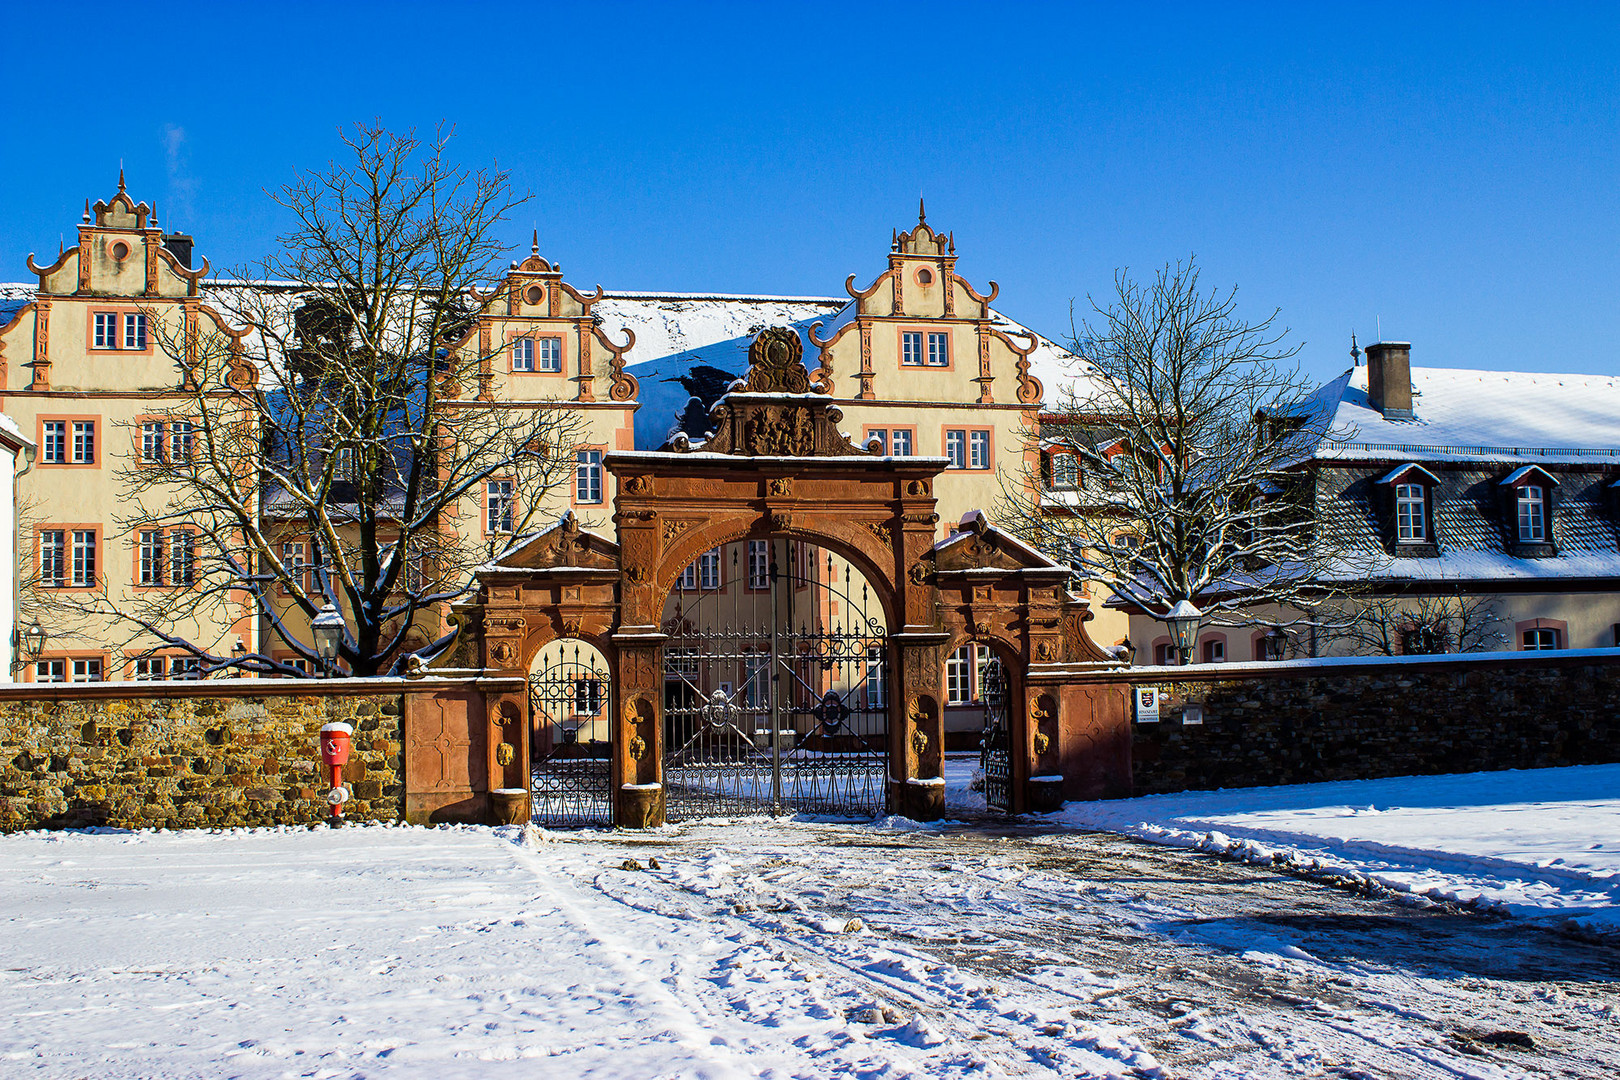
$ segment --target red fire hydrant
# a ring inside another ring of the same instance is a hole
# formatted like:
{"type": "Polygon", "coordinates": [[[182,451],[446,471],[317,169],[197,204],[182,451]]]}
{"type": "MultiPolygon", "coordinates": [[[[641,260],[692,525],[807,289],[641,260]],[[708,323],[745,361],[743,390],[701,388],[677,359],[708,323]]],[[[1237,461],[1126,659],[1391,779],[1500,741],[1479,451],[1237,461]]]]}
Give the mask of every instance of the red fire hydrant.
{"type": "Polygon", "coordinates": [[[324,763],[328,767],[331,787],[327,797],[331,814],[329,823],[333,828],[343,824],[343,807],[351,794],[342,781],[342,771],[350,756],[353,727],[347,723],[335,722],[324,725],[320,732],[321,750],[324,763]]]}

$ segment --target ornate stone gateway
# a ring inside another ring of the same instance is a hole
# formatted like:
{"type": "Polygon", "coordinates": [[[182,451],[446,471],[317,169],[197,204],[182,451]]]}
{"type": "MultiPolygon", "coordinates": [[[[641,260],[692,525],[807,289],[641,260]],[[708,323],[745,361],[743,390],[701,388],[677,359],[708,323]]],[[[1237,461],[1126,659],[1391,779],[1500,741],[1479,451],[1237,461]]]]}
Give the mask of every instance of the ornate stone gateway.
{"type": "Polygon", "coordinates": [[[659,452],[611,451],[603,463],[615,482],[617,542],[582,528],[572,514],[480,572],[478,597],[459,613],[470,632],[460,662],[504,672],[540,671],[534,700],[537,805],[547,820],[598,818],[610,797],[614,824],[643,827],[676,818],[759,810],[871,815],[885,810],[926,821],[944,814],[945,658],[969,641],[992,648],[1005,665],[1005,780],[996,799],[1012,812],[1047,808],[1063,799],[1128,793],[1130,733],[1122,697],[1070,684],[1077,671],[1116,666],[1086,636],[1087,602],[1067,592],[1068,571],[973,513],[942,539],[933,491],[944,457],[884,457],[878,447],[856,446],[840,431],[841,412],[804,370],[800,337],[790,328],[770,328],[754,339],[750,373],[710,409],[711,430],[702,441],[678,435],[659,452]],[[607,679],[542,658],[561,639],[578,640],[599,652],[607,679]],[[731,593],[689,575],[717,550],[738,559],[731,593]],[[600,766],[604,744],[610,749],[604,790],[600,766]]]}
{"type": "Polygon", "coordinates": [[[733,548],[734,564],[706,590],[699,575],[692,575],[695,591],[677,585],[664,648],[664,742],[663,777],[666,817],[673,821],[721,815],[797,812],[862,817],[881,815],[887,800],[889,666],[884,614],[867,587],[845,563],[841,572],[830,553],[822,561],[805,542],[774,537],[733,548]],[[740,586],[721,591],[721,579],[740,586]],[[749,592],[750,576],[762,589],[749,592]]]}

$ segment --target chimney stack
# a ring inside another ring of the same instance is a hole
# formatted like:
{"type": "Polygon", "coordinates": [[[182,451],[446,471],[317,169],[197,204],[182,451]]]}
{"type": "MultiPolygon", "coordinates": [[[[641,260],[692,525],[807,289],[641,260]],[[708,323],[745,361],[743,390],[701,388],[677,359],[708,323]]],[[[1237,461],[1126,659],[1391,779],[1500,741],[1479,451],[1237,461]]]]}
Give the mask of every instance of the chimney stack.
{"type": "Polygon", "coordinates": [[[175,233],[163,236],[163,246],[170,251],[181,264],[188,269],[192,269],[193,239],[190,235],[175,233]]]}
{"type": "Polygon", "coordinates": [[[1365,351],[1368,367],[1368,395],[1370,405],[1389,420],[1413,420],[1410,356],[1411,344],[1402,342],[1379,342],[1367,346],[1365,351]]]}

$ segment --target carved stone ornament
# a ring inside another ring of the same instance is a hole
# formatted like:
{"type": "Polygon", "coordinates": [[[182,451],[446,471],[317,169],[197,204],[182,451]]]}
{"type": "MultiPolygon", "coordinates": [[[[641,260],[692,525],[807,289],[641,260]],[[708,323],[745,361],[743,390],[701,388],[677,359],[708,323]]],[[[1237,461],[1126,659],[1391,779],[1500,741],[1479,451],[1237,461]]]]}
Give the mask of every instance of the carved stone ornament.
{"type": "Polygon", "coordinates": [[[775,512],[770,515],[770,524],[773,531],[778,532],[786,532],[792,529],[793,525],[793,520],[792,515],[780,512],[775,512]]]}
{"type": "Polygon", "coordinates": [[[793,491],[792,479],[787,477],[780,477],[771,480],[769,486],[769,494],[774,497],[782,497],[791,496],[793,491]]]}
{"type": "Polygon", "coordinates": [[[680,519],[665,519],[662,531],[663,540],[667,542],[674,539],[690,528],[696,522],[680,519]]]}
{"type": "Polygon", "coordinates": [[[516,658],[516,649],[511,643],[503,641],[495,644],[490,652],[492,657],[498,664],[507,664],[516,658]]]}
{"type": "Polygon", "coordinates": [[[912,479],[907,486],[907,494],[913,496],[926,496],[930,494],[930,486],[928,480],[918,479],[912,479]]]}
{"type": "Polygon", "coordinates": [[[892,544],[892,529],[887,523],[875,522],[865,522],[866,527],[877,537],[880,542],[886,546],[892,544]]]}
{"type": "Polygon", "coordinates": [[[650,579],[650,575],[647,569],[643,567],[632,567],[625,573],[628,580],[636,584],[646,584],[650,579]]]}
{"type": "Polygon", "coordinates": [[[901,519],[904,524],[935,525],[939,522],[939,516],[934,513],[907,513],[902,515],[901,519]]]}
{"type": "Polygon", "coordinates": [[[771,406],[752,411],[746,426],[746,450],[753,455],[778,456],[809,456],[814,450],[812,418],[808,409],[800,407],[777,407],[771,406]]]}
{"type": "Polygon", "coordinates": [[[582,620],[579,618],[567,618],[562,621],[562,629],[564,637],[571,638],[575,638],[579,637],[582,627],[582,620]]]}
{"type": "Polygon", "coordinates": [[[767,328],[757,335],[749,350],[750,369],[747,385],[749,391],[759,393],[808,393],[810,389],[809,375],[802,363],[803,345],[797,331],[789,327],[778,326],[767,328]]]}
{"type": "Polygon", "coordinates": [[[645,740],[638,734],[631,737],[627,745],[627,751],[632,760],[641,761],[647,753],[647,746],[645,740]]]}
{"type": "Polygon", "coordinates": [[[1039,733],[1034,736],[1034,749],[1038,755],[1044,755],[1050,747],[1051,740],[1047,735],[1039,733]]]}
{"type": "Polygon", "coordinates": [[[497,764],[503,767],[510,765],[515,756],[515,750],[512,744],[507,742],[502,742],[498,747],[496,751],[496,760],[497,764]]]}
{"type": "Polygon", "coordinates": [[[920,758],[925,754],[929,745],[929,739],[927,734],[919,728],[913,731],[911,738],[911,745],[916,755],[920,758]]]}
{"type": "Polygon", "coordinates": [[[655,520],[658,516],[656,511],[650,510],[634,510],[626,513],[625,517],[629,520],[643,522],[649,522],[655,520]]]}
{"type": "Polygon", "coordinates": [[[1050,641],[1042,641],[1038,643],[1036,650],[1037,659],[1043,662],[1052,662],[1056,657],[1056,651],[1053,645],[1050,641]]]}
{"type": "Polygon", "coordinates": [[[924,585],[930,580],[931,572],[926,562],[919,561],[912,566],[908,572],[908,578],[915,585],[924,585]]]}
{"type": "Polygon", "coordinates": [[[651,492],[653,484],[651,477],[644,475],[638,475],[627,478],[623,487],[627,494],[636,495],[642,495],[651,492]]]}

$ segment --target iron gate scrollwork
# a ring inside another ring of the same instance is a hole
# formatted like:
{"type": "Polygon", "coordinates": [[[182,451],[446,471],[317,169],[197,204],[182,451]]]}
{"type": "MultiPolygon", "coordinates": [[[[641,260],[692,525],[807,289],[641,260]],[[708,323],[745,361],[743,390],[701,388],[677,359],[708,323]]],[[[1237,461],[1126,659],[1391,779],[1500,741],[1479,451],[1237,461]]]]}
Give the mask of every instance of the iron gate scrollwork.
{"type": "Polygon", "coordinates": [[[672,596],[674,609],[666,624],[663,785],[668,820],[760,813],[810,813],[865,818],[884,812],[887,796],[889,657],[881,605],[845,564],[840,572],[831,555],[820,563],[816,550],[800,540],[749,540],[705,554],[683,574],[672,596]]]}
{"type": "Polygon", "coordinates": [[[999,658],[992,658],[985,666],[980,676],[980,692],[985,714],[985,725],[982,740],[982,767],[986,804],[989,808],[1010,812],[1012,807],[1012,746],[1010,716],[1010,689],[1004,668],[999,658]]]}
{"type": "Polygon", "coordinates": [[[557,825],[608,824],[613,823],[611,717],[612,684],[607,666],[595,649],[582,641],[563,639],[543,647],[528,678],[534,730],[532,734],[532,771],[533,819],[539,823],[557,825]]]}

